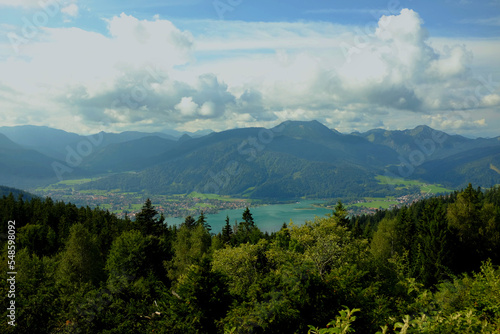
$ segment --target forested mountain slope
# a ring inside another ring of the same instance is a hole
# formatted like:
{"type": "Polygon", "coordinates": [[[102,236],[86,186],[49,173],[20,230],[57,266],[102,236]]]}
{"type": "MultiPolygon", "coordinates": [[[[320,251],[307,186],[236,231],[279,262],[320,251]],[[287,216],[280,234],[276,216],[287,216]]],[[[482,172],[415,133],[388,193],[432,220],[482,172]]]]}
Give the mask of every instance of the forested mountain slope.
{"type": "Polygon", "coordinates": [[[0,137],[1,182],[8,186],[27,188],[67,179],[94,178],[93,182],[82,184],[80,190],[94,189],[145,192],[153,194],[186,194],[194,191],[263,199],[281,200],[305,197],[314,198],[338,198],[398,196],[403,195],[398,187],[379,183],[375,177],[379,175],[442,184],[449,188],[465,187],[471,181],[483,187],[490,187],[500,183],[499,138],[483,139],[471,139],[434,130],[426,126],[419,126],[414,129],[401,131],[372,130],[365,133],[342,134],[316,121],[287,121],[272,128],[243,128],[211,133],[200,137],[185,135],[174,141],[169,135],[160,133],[124,132],[120,134],[100,133],[87,137],[43,127],[0,128],[11,140],[5,136],[0,137]]]}

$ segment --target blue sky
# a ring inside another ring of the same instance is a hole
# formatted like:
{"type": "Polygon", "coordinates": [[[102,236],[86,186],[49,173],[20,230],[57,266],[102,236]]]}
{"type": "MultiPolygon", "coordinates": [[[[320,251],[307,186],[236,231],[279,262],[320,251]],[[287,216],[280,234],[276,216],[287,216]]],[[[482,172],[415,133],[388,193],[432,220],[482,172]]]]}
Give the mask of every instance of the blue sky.
{"type": "Polygon", "coordinates": [[[344,1],[179,0],[165,1],[0,0],[0,125],[45,125],[79,133],[132,130],[155,131],[170,129],[193,131],[204,129],[222,130],[247,126],[273,126],[287,119],[306,120],[316,119],[342,132],[363,131],[373,128],[402,129],[424,124],[449,132],[472,136],[500,136],[500,0],[473,1],[344,1]]]}

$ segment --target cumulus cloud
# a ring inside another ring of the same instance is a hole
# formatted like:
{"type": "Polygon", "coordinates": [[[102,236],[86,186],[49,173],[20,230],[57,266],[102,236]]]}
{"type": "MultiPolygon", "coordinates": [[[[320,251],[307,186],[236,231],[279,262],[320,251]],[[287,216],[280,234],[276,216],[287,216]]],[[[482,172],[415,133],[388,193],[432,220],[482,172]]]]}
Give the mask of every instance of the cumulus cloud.
{"type": "Polygon", "coordinates": [[[195,115],[198,114],[199,105],[193,102],[192,97],[182,97],[181,101],[177,104],[174,108],[181,113],[181,115],[190,117],[195,115]]]}
{"type": "Polygon", "coordinates": [[[79,8],[76,4],[73,3],[61,9],[61,12],[66,15],[71,17],[75,17],[78,16],[79,8]]]}
{"type": "Polygon", "coordinates": [[[454,79],[462,75],[467,71],[471,58],[467,50],[462,46],[456,46],[446,49],[444,53],[438,52],[427,43],[428,33],[423,26],[423,21],[417,13],[408,9],[403,9],[399,15],[382,16],[373,35],[364,37],[369,41],[364,45],[353,46],[346,63],[338,69],[338,73],[341,77],[342,87],[346,90],[347,96],[352,96],[351,92],[362,93],[361,100],[384,107],[414,111],[427,111],[437,105],[442,106],[448,102],[440,100],[441,96],[435,96],[439,101],[429,99],[428,91],[434,91],[445,82],[452,85],[454,79]]]}
{"type": "MultiPolygon", "coordinates": [[[[12,57],[0,64],[0,70],[3,74],[1,82],[15,90],[22,91],[33,100],[33,105],[49,104],[50,110],[45,111],[55,118],[70,119],[77,117],[91,121],[103,119],[110,123],[117,122],[132,122],[152,116],[161,109],[159,104],[167,99],[167,107],[172,108],[182,96],[169,99],[173,95],[199,93],[195,88],[183,83],[165,79],[168,72],[176,66],[189,62],[193,37],[187,32],[180,31],[171,22],[162,20],[146,21],[123,14],[107,21],[110,37],[76,28],[42,28],[44,37],[23,48],[21,56],[16,58],[12,57]],[[29,79],[18,75],[19,73],[29,73],[29,79]]],[[[215,90],[218,88],[208,87],[211,83],[201,82],[202,88],[215,90]]],[[[208,103],[202,110],[206,116],[211,110],[208,103]]],[[[199,97],[202,103],[207,102],[205,97],[199,97]]]]}
{"type": "Polygon", "coordinates": [[[487,107],[496,107],[500,106],[500,95],[498,94],[488,94],[490,95],[483,96],[481,101],[481,105],[487,107]]]}
{"type": "Polygon", "coordinates": [[[427,118],[430,122],[430,126],[454,133],[457,132],[462,132],[470,130],[475,130],[483,128],[486,126],[486,122],[485,118],[480,118],[476,119],[472,118],[472,115],[465,115],[451,114],[439,114],[435,115],[427,116],[427,118]]]}
{"type": "MultiPolygon", "coordinates": [[[[260,93],[263,104],[279,118],[284,114],[293,115],[290,110],[295,110],[305,118],[320,118],[334,110],[348,110],[355,106],[359,112],[380,112],[380,108],[396,112],[429,112],[453,107],[452,102],[463,94],[464,76],[468,73],[472,59],[471,52],[463,45],[452,45],[436,49],[429,42],[429,35],[419,14],[412,10],[404,9],[398,14],[384,16],[365,29],[346,30],[329,24],[327,33],[316,27],[304,27],[305,34],[295,34],[295,48],[285,46],[292,28],[283,37],[273,24],[257,23],[251,27],[244,25],[250,31],[257,31],[255,35],[265,34],[264,40],[245,35],[243,41],[229,36],[223,52],[241,50],[243,44],[266,50],[273,50],[266,41],[273,35],[278,44],[274,54],[265,53],[257,57],[253,56],[231,57],[220,62],[216,61],[197,67],[201,70],[213,69],[223,80],[229,83],[230,90],[241,93],[241,88],[250,87],[260,93]]],[[[220,46],[214,46],[209,39],[204,41],[203,51],[211,45],[216,51],[220,46]]],[[[231,30],[238,30],[232,25],[231,30]]]]}
{"type": "MultiPolygon", "coordinates": [[[[424,118],[425,115],[445,115],[446,110],[465,109],[467,95],[478,101],[467,109],[499,106],[499,86],[490,85],[492,90],[482,90],[478,97],[474,91],[478,83],[469,77],[473,56],[467,44],[442,39],[438,45],[431,40],[420,15],[413,10],[403,9],[399,14],[383,16],[363,29],[334,25],[330,23],[197,22],[197,33],[179,29],[170,21],[155,16],[150,20],[142,20],[124,13],[106,20],[107,33],[103,34],[76,28],[41,28],[42,33],[36,40],[23,47],[20,55],[0,61],[0,105],[8,122],[14,122],[16,110],[38,110],[43,120],[68,126],[90,129],[97,124],[105,124],[109,130],[139,129],[160,130],[167,126],[190,131],[202,128],[221,130],[238,126],[270,126],[287,119],[317,119],[344,131],[365,129],[377,126],[397,126],[414,119],[417,124],[426,121],[441,127],[460,126],[438,118],[424,118]]],[[[65,7],[67,16],[78,15],[78,7],[65,7]]],[[[35,114],[27,113],[27,121],[35,124],[35,114]]],[[[487,42],[480,49],[488,50],[487,42]]],[[[485,59],[492,58],[493,54],[486,54],[485,59]]]]}

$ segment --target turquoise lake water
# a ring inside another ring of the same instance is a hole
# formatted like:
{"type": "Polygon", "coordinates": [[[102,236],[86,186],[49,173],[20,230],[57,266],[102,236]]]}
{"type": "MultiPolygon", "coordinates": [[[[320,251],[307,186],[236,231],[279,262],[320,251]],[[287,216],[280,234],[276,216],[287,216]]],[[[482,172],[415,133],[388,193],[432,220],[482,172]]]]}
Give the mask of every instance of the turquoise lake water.
{"type": "MultiPolygon", "coordinates": [[[[318,204],[322,201],[309,200],[296,203],[286,204],[275,204],[252,207],[249,207],[255,222],[261,231],[266,232],[274,232],[280,229],[284,222],[288,224],[292,220],[295,224],[300,225],[309,220],[313,220],[315,216],[324,217],[327,213],[332,213],[331,209],[314,207],[313,204],[318,204]]],[[[225,223],[226,216],[229,216],[231,225],[235,225],[235,220],[242,221],[242,214],[245,209],[232,209],[230,210],[223,210],[216,214],[210,214],[206,215],[207,222],[212,228],[211,232],[216,234],[220,232],[225,223]]],[[[167,217],[166,222],[170,225],[180,225],[184,220],[184,218],[167,217]]]]}

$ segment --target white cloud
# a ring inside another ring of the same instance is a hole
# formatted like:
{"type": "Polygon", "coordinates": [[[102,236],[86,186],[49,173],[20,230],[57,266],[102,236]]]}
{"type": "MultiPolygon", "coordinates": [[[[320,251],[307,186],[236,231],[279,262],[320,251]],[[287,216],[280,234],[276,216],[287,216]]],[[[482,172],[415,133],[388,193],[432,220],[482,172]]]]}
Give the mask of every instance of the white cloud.
{"type": "Polygon", "coordinates": [[[174,107],[177,110],[184,116],[195,116],[197,113],[199,108],[198,104],[194,103],[191,97],[184,97],[180,100],[182,101],[174,107]]]}
{"type": "Polygon", "coordinates": [[[215,103],[211,101],[204,102],[200,109],[199,114],[200,112],[200,115],[208,117],[212,116],[216,114],[216,107],[215,103]]]}
{"type": "MultiPolygon", "coordinates": [[[[425,115],[445,115],[446,111],[464,107],[470,97],[478,101],[468,109],[488,108],[498,105],[499,87],[475,93],[477,82],[470,74],[473,58],[487,67],[498,64],[495,40],[472,40],[430,39],[419,14],[405,8],[399,15],[387,15],[368,27],[348,27],[325,23],[286,23],[201,21],[192,23],[194,32],[180,30],[171,22],[156,16],[151,20],[141,20],[123,13],[107,20],[107,35],[76,28],[42,28],[38,38],[22,48],[22,54],[0,61],[0,103],[6,123],[15,123],[18,110],[38,110],[39,119],[31,112],[26,113],[26,122],[50,122],[68,130],[89,129],[101,122],[111,130],[136,129],[160,130],[167,125],[181,129],[210,128],[217,130],[248,125],[271,126],[285,119],[318,119],[344,131],[363,130],[378,126],[400,127],[403,123],[427,121],[442,127],[459,126],[439,119],[425,119],[425,115]]],[[[486,118],[479,115],[474,120],[486,118]]]]}
{"type": "Polygon", "coordinates": [[[441,114],[431,116],[427,116],[427,118],[430,122],[430,126],[436,128],[453,133],[465,133],[469,132],[474,133],[474,131],[485,128],[487,126],[485,118],[480,118],[476,119],[472,118],[472,115],[465,115],[465,118],[461,115],[453,114],[451,115],[441,114]]]}
{"type": "Polygon", "coordinates": [[[78,16],[79,8],[76,4],[73,3],[61,9],[61,12],[71,17],[75,17],[78,16]]]}
{"type": "Polygon", "coordinates": [[[471,64],[472,60],[472,53],[466,49],[464,45],[455,45],[451,47],[445,47],[444,53],[442,53],[438,59],[435,59],[429,63],[429,67],[425,74],[432,78],[447,78],[452,77],[463,74],[467,70],[467,66],[471,64]]]}
{"type": "MultiPolygon", "coordinates": [[[[177,65],[182,65],[189,61],[191,44],[190,34],[179,31],[170,21],[142,21],[123,14],[108,21],[110,37],[76,28],[41,28],[42,34],[39,40],[26,45],[18,57],[11,57],[0,63],[1,83],[23,94],[22,101],[31,101],[33,110],[37,108],[47,115],[46,120],[56,119],[67,128],[74,114],[89,113],[84,119],[91,120],[98,120],[105,110],[109,111],[114,101],[121,98],[120,94],[134,94],[140,97],[142,87],[146,87],[150,100],[154,95],[154,91],[168,71],[177,65]]],[[[24,106],[17,108],[11,104],[5,111],[9,113],[18,113],[19,109],[26,110],[24,106]]],[[[119,119],[115,117],[109,120],[119,119]]]]}
{"type": "Polygon", "coordinates": [[[442,50],[433,48],[428,41],[428,34],[419,15],[411,10],[403,9],[399,15],[383,16],[374,28],[366,29],[355,29],[350,31],[330,24],[324,24],[331,29],[322,29],[314,25],[305,26],[303,35],[291,28],[283,33],[277,28],[275,23],[243,23],[241,27],[230,27],[237,32],[245,26],[244,38],[223,34],[227,38],[224,44],[212,43],[212,39],[207,38],[202,45],[195,43],[196,50],[201,57],[211,46],[213,51],[223,49],[225,53],[236,52],[234,56],[191,66],[194,71],[213,71],[229,85],[230,91],[237,93],[249,87],[260,91],[265,105],[275,112],[286,108],[289,112],[294,109],[307,114],[319,116],[319,110],[345,109],[356,103],[359,112],[375,109],[372,107],[426,111],[451,107],[450,102],[455,98],[454,89],[464,85],[463,77],[469,70],[471,59],[469,50],[462,45],[453,45],[442,50]],[[240,53],[244,45],[267,49],[269,40],[276,40],[277,53],[240,53]],[[293,48],[287,47],[287,40],[296,40],[293,48]]]}
{"type": "Polygon", "coordinates": [[[486,126],[486,120],[484,118],[474,121],[474,124],[479,125],[477,126],[482,127],[486,126]]]}
{"type": "Polygon", "coordinates": [[[483,96],[481,101],[481,105],[487,107],[496,107],[500,106],[500,95],[498,94],[488,94],[490,95],[483,96]]]}

